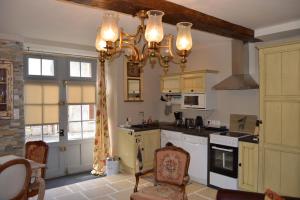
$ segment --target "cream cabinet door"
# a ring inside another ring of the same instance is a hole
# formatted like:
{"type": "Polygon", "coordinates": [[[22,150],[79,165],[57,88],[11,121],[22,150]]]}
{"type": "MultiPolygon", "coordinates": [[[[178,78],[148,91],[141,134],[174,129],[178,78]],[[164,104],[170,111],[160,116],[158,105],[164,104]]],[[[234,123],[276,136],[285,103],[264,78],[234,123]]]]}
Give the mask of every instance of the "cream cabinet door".
{"type": "Polygon", "coordinates": [[[181,91],[181,80],[179,75],[175,75],[177,76],[165,76],[161,77],[161,92],[164,93],[180,93],[181,91]]]}
{"type": "Polygon", "coordinates": [[[119,130],[118,135],[118,156],[120,157],[121,161],[121,170],[130,173],[135,173],[136,163],[136,138],[132,135],[129,134],[129,131],[127,131],[119,130]]]}
{"type": "Polygon", "coordinates": [[[258,180],[258,144],[252,143],[243,142],[239,142],[239,167],[238,171],[239,185],[239,189],[244,190],[250,191],[257,192],[258,180]]]}
{"type": "Polygon", "coordinates": [[[143,154],[142,152],[143,158],[143,169],[145,170],[153,168],[154,158],[154,154],[156,149],[160,148],[160,130],[152,130],[150,131],[143,131],[143,133],[141,133],[142,139],[142,148],[143,154]]]}
{"type": "Polygon", "coordinates": [[[181,80],[182,88],[182,92],[189,93],[204,93],[205,91],[205,73],[198,73],[194,74],[186,74],[182,75],[181,80]]]}
{"type": "Polygon", "coordinates": [[[260,116],[263,121],[260,138],[259,166],[259,191],[263,193],[265,189],[270,188],[283,195],[290,196],[300,197],[300,107],[300,43],[262,49],[261,48],[259,57],[260,63],[260,116]]]}

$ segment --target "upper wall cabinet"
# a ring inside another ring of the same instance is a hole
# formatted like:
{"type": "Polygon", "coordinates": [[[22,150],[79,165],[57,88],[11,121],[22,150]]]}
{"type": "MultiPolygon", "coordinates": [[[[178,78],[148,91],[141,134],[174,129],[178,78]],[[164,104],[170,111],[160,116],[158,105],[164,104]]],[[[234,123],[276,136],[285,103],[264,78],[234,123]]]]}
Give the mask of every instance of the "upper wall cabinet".
{"type": "Polygon", "coordinates": [[[167,76],[162,76],[161,79],[161,92],[164,93],[180,93],[181,91],[181,79],[179,75],[169,75],[167,76]]]}
{"type": "Polygon", "coordinates": [[[207,93],[207,92],[213,84],[214,79],[212,74],[217,72],[218,71],[210,70],[199,70],[197,71],[192,71],[181,74],[166,75],[161,77],[161,92],[164,93],[207,93]]]}
{"type": "Polygon", "coordinates": [[[13,107],[13,96],[12,98],[13,90],[13,78],[12,63],[7,61],[0,61],[0,119],[10,119],[12,115],[13,107]]]}
{"type": "Polygon", "coordinates": [[[186,74],[182,75],[181,79],[182,87],[182,92],[187,93],[204,93],[205,91],[205,73],[193,73],[189,74],[186,74]]]}

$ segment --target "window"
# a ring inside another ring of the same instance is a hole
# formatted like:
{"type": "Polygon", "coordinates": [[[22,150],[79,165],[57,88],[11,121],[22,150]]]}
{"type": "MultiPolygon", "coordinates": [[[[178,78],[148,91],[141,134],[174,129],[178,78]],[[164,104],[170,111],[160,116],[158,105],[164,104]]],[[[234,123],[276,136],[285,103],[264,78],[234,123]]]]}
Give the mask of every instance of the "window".
{"type": "Polygon", "coordinates": [[[54,60],[49,59],[45,59],[35,58],[29,57],[28,60],[28,75],[33,76],[54,76],[54,60]]]}
{"type": "Polygon", "coordinates": [[[39,140],[43,140],[47,142],[58,142],[59,140],[58,130],[59,116],[59,86],[54,84],[37,84],[29,83],[25,84],[24,91],[24,103],[25,125],[25,137],[26,141],[39,140]]]}
{"type": "Polygon", "coordinates": [[[86,62],[70,61],[70,77],[74,77],[91,78],[92,76],[92,70],[91,63],[86,62]]]}
{"type": "Polygon", "coordinates": [[[68,140],[74,140],[92,138],[95,136],[95,85],[79,85],[69,84],[67,87],[67,91],[68,113],[68,140]]]}

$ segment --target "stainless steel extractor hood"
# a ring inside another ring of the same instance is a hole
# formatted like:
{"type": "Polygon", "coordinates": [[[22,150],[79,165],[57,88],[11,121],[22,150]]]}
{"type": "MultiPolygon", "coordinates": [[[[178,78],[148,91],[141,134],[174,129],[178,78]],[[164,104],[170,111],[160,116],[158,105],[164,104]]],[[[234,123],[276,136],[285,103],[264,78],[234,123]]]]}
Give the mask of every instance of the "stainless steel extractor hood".
{"type": "Polygon", "coordinates": [[[222,81],[214,86],[213,85],[213,89],[220,90],[242,90],[253,89],[257,89],[260,87],[259,86],[249,73],[249,51],[248,44],[244,45],[242,41],[236,40],[232,40],[232,75],[222,81]]]}

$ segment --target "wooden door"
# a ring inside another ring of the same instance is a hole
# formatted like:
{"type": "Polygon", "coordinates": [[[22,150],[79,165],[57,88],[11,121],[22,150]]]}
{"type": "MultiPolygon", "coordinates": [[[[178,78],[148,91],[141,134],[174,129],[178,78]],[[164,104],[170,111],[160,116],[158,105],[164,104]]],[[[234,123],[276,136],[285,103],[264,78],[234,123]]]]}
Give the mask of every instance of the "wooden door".
{"type": "Polygon", "coordinates": [[[262,193],[266,188],[270,188],[283,195],[300,197],[300,120],[300,43],[261,49],[259,54],[260,62],[260,114],[263,122],[260,139],[260,172],[259,188],[262,193]]]}
{"type": "Polygon", "coordinates": [[[181,79],[182,87],[182,91],[188,93],[204,93],[205,91],[205,77],[204,73],[197,73],[195,74],[187,74],[183,75],[181,79]]]}
{"type": "Polygon", "coordinates": [[[239,167],[238,171],[239,185],[239,189],[244,190],[250,191],[257,192],[257,188],[258,182],[257,183],[258,177],[258,144],[252,143],[243,142],[239,142],[239,167]]]}

